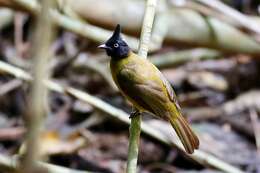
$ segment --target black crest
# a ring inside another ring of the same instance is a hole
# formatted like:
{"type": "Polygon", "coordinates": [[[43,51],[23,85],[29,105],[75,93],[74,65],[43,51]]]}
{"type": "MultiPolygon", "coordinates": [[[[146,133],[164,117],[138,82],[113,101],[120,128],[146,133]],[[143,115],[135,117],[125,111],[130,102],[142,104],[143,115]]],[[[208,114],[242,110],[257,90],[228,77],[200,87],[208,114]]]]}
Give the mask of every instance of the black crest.
{"type": "Polygon", "coordinates": [[[112,36],[111,37],[108,41],[108,42],[111,41],[112,43],[112,41],[121,39],[121,26],[118,24],[115,29],[112,36]]]}
{"type": "Polygon", "coordinates": [[[112,36],[110,37],[106,43],[99,46],[99,48],[105,49],[108,56],[110,56],[114,59],[119,59],[127,57],[129,53],[130,49],[127,44],[121,37],[121,28],[119,24],[118,24],[115,29],[112,36]]]}

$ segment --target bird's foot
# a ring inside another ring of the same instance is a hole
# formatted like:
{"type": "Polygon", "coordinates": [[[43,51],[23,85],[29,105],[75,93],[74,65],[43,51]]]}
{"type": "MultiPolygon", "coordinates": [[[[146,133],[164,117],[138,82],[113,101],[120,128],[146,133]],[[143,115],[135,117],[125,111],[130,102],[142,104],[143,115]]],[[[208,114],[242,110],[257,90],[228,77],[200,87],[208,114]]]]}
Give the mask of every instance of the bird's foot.
{"type": "Polygon", "coordinates": [[[129,119],[133,119],[132,118],[137,116],[141,114],[139,110],[135,109],[134,108],[130,114],[129,119]]]}

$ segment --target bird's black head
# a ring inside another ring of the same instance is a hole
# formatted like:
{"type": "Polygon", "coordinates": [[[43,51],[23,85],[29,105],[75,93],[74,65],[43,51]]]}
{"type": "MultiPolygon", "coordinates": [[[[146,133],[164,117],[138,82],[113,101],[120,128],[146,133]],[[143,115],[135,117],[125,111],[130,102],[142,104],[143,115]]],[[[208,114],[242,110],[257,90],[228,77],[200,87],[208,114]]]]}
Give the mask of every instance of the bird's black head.
{"type": "Polygon", "coordinates": [[[130,49],[126,42],[122,39],[120,33],[121,33],[121,29],[119,24],[118,24],[115,29],[113,34],[106,43],[99,46],[98,48],[105,49],[108,56],[111,56],[112,58],[119,59],[127,57],[129,53],[130,49]]]}

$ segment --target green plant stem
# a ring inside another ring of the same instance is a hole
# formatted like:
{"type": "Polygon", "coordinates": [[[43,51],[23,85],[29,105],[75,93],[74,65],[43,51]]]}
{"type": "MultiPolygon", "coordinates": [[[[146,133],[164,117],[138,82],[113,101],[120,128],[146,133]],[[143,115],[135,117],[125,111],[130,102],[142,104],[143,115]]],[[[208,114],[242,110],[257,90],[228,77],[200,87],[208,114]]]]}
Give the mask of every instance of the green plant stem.
{"type": "MultiPolygon", "coordinates": [[[[139,144],[141,129],[141,116],[142,115],[138,114],[131,119],[130,130],[130,135],[128,153],[127,169],[127,173],[136,173],[137,171],[137,166],[138,154],[139,144]]],[[[143,23],[142,29],[140,42],[139,46],[139,50],[138,54],[143,58],[147,58],[147,56],[149,45],[151,34],[154,18],[155,14],[155,10],[157,2],[157,0],[147,0],[146,8],[143,23]]]]}
{"type": "Polygon", "coordinates": [[[137,166],[139,142],[141,130],[141,115],[138,115],[134,117],[131,119],[130,129],[129,127],[130,134],[129,141],[128,158],[127,165],[127,173],[136,173],[137,171],[137,166]]]}

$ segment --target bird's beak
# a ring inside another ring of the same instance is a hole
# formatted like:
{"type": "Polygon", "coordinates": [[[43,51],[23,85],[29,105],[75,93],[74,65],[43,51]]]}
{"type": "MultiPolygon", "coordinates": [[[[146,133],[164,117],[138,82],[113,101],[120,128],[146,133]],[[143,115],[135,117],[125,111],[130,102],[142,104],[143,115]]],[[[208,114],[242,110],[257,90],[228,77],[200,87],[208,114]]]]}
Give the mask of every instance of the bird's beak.
{"type": "Polygon", "coordinates": [[[105,44],[101,44],[103,45],[98,46],[98,48],[103,49],[108,49],[110,48],[105,45],[105,44]]]}

